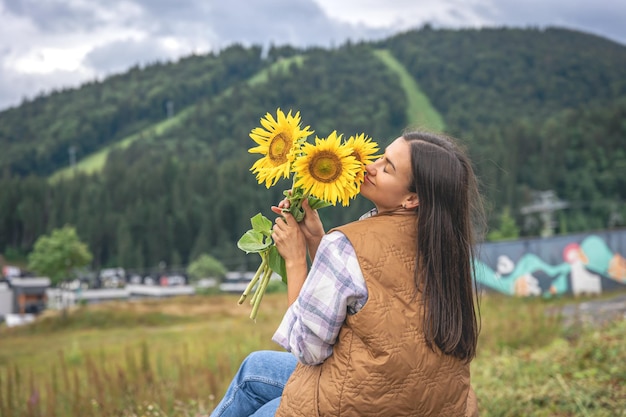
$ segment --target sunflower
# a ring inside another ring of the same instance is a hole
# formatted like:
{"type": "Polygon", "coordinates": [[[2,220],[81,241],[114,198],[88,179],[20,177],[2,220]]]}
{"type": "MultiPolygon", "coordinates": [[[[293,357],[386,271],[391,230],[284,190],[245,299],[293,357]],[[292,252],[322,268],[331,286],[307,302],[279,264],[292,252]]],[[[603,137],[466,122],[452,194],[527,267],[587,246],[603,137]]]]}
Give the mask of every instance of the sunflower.
{"type": "Polygon", "coordinates": [[[358,188],[364,179],[364,167],[374,161],[379,156],[375,155],[379,150],[378,144],[369,137],[362,133],[356,136],[352,136],[345,142],[345,146],[352,149],[352,154],[361,164],[361,169],[357,172],[356,179],[357,186],[358,188]]]}
{"type": "Polygon", "coordinates": [[[297,155],[302,139],[313,133],[308,126],[302,129],[300,125],[300,112],[292,116],[291,111],[286,115],[278,108],[276,120],[269,112],[260,121],[263,127],[254,128],[249,136],[259,145],[248,150],[249,153],[258,153],[264,156],[255,162],[250,170],[256,175],[259,184],[264,182],[267,188],[273,185],[281,178],[288,178],[292,163],[297,155]]]}
{"type": "Polygon", "coordinates": [[[297,179],[294,186],[303,188],[305,192],[330,203],[334,205],[339,201],[346,207],[350,199],[356,195],[358,191],[355,182],[356,173],[361,169],[361,164],[352,154],[352,149],[341,144],[341,135],[337,136],[335,130],[325,139],[315,138],[315,145],[305,143],[302,148],[302,155],[294,162],[294,169],[297,179]]]}

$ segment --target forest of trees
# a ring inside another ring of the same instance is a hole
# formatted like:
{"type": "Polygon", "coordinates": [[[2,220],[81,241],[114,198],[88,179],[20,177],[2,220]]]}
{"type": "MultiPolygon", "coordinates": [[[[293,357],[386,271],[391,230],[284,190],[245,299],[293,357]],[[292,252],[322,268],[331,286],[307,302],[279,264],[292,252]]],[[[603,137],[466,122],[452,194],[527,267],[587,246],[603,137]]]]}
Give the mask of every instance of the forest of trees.
{"type": "MultiPolygon", "coordinates": [[[[232,270],[259,263],[236,248],[236,241],[250,227],[249,218],[259,211],[273,219],[269,206],[279,200],[288,182],[269,189],[257,184],[249,169],[255,157],[246,152],[253,144],[248,135],[264,114],[278,109],[300,111],[304,122],[321,137],[335,130],[346,135],[364,132],[384,146],[410,125],[406,96],[396,75],[372,52],[386,48],[411,74],[445,122],[447,133],[459,138],[468,148],[482,182],[491,227],[497,230],[502,213],[511,213],[523,236],[538,235],[540,226],[524,217],[519,208],[532,202],[533,191],[552,190],[570,206],[558,213],[557,233],[565,233],[626,225],[626,47],[595,36],[562,29],[534,30],[530,29],[434,30],[427,27],[377,42],[348,43],[335,49],[278,47],[269,48],[233,46],[215,54],[189,57],[180,61],[133,68],[123,74],[37,98],[0,113],[0,252],[9,257],[26,256],[39,236],[71,224],[93,254],[93,267],[120,266],[133,269],[150,268],[162,262],[172,266],[186,265],[202,254],[212,254],[232,270]],[[49,176],[68,166],[68,150],[73,146],[79,159],[141,132],[141,138],[124,147],[111,148],[103,168],[90,175],[78,171],[66,179],[51,181],[49,176]],[[169,117],[175,122],[166,131],[152,128],[169,117]]],[[[349,208],[329,207],[320,212],[327,228],[352,219],[371,207],[359,197],[349,208]]]]}

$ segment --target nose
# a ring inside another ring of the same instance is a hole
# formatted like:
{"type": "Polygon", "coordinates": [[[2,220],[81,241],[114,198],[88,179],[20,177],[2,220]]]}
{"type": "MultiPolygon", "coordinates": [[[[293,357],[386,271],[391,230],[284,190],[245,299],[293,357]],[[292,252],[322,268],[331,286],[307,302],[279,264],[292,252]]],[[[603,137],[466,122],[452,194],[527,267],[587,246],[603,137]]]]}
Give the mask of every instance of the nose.
{"type": "Polygon", "coordinates": [[[367,175],[374,176],[376,175],[376,170],[374,162],[365,166],[365,170],[367,174],[367,175]]]}

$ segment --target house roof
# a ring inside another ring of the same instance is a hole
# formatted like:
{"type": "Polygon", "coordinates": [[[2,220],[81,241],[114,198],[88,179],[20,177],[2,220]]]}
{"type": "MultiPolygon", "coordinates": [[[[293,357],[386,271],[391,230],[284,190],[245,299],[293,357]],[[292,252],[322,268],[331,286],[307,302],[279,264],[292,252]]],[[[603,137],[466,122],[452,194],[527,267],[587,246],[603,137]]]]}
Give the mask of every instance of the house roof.
{"type": "Polygon", "coordinates": [[[46,277],[36,277],[32,278],[14,278],[10,279],[10,286],[14,288],[22,288],[49,287],[51,283],[50,279],[46,277]]]}

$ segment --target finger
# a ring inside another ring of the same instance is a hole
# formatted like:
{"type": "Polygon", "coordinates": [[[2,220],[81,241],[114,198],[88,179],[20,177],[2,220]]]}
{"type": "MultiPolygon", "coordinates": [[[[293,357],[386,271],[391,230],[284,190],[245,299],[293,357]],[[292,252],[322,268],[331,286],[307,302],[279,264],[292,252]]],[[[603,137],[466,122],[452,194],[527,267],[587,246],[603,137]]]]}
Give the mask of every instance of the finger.
{"type": "Polygon", "coordinates": [[[313,216],[317,217],[318,215],[318,211],[311,208],[310,204],[307,198],[306,200],[303,200],[302,206],[305,212],[305,219],[308,214],[310,220],[313,216]]]}
{"type": "Polygon", "coordinates": [[[302,202],[302,208],[306,211],[304,212],[308,212],[312,211],[312,208],[310,206],[308,198],[304,198],[302,202]]]}
{"type": "Polygon", "coordinates": [[[271,206],[271,210],[275,213],[278,214],[282,214],[282,209],[279,207],[275,206],[271,206]]]}
{"type": "Polygon", "coordinates": [[[275,241],[278,237],[279,241],[282,236],[282,232],[281,227],[282,226],[277,223],[273,226],[272,231],[272,237],[275,241]]]}
{"type": "Polygon", "coordinates": [[[297,222],[291,213],[287,212],[284,212],[283,215],[283,219],[288,226],[292,226],[296,225],[297,227],[297,222]]]}

